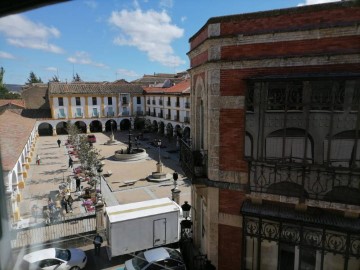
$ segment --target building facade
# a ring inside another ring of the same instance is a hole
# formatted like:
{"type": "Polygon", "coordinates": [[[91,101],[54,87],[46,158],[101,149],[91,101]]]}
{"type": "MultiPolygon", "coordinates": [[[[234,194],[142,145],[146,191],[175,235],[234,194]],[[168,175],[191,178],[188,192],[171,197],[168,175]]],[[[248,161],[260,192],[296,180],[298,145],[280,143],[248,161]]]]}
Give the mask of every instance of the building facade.
{"type": "Polygon", "coordinates": [[[360,169],[359,126],[360,120],[360,37],[358,29],[360,18],[360,8],[349,1],[345,2],[307,6],[288,9],[212,18],[190,39],[191,112],[191,143],[183,143],[181,147],[181,160],[183,169],[192,181],[192,211],[194,243],[211,261],[219,269],[343,269],[354,270],[360,268],[360,169]]]}

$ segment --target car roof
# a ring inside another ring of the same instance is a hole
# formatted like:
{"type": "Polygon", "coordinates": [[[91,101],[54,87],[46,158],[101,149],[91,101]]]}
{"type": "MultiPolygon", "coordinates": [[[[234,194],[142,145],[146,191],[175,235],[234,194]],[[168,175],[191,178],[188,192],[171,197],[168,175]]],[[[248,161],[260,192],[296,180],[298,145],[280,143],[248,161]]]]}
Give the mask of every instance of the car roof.
{"type": "Polygon", "coordinates": [[[155,248],[157,249],[152,249],[144,252],[144,256],[147,261],[149,262],[153,262],[165,259],[170,258],[170,255],[166,248],[155,248]]]}
{"type": "Polygon", "coordinates": [[[50,249],[45,249],[32,252],[32,253],[27,254],[22,258],[25,260],[29,262],[29,263],[33,263],[39,261],[43,259],[48,259],[55,258],[56,251],[55,253],[55,248],[48,248],[50,249]]]}

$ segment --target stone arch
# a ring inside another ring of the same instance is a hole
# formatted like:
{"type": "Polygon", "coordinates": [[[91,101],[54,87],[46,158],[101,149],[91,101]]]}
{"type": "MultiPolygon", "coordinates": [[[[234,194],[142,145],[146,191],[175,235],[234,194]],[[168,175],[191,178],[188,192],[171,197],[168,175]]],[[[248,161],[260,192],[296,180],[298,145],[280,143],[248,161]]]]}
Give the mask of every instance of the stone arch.
{"type": "Polygon", "coordinates": [[[64,135],[68,134],[67,127],[67,123],[63,121],[59,122],[56,126],[56,133],[59,135],[64,135]]]}
{"type": "Polygon", "coordinates": [[[205,143],[207,140],[207,126],[206,122],[207,116],[207,106],[206,108],[207,100],[205,86],[205,84],[203,79],[200,75],[196,77],[195,86],[195,100],[194,105],[192,108],[194,112],[194,117],[191,118],[195,120],[194,123],[194,127],[192,137],[194,138],[193,142],[196,149],[205,149],[205,143]]]}
{"type": "Polygon", "coordinates": [[[153,130],[154,132],[158,132],[159,126],[158,127],[158,122],[155,120],[154,119],[152,126],[153,124],[153,130]]]}
{"type": "Polygon", "coordinates": [[[176,124],[174,130],[175,134],[177,137],[182,138],[183,133],[182,135],[182,133],[183,131],[180,125],[176,124]]]}
{"type": "Polygon", "coordinates": [[[129,130],[131,127],[131,123],[129,119],[123,119],[122,121],[121,119],[120,126],[120,130],[129,130]]]}
{"type": "Polygon", "coordinates": [[[336,186],[324,196],[324,200],[328,201],[335,202],[343,203],[351,205],[360,205],[360,190],[356,188],[345,186],[336,186]]]}
{"type": "Polygon", "coordinates": [[[183,139],[186,140],[190,139],[190,136],[191,132],[190,127],[185,127],[183,130],[183,139]]]}
{"type": "Polygon", "coordinates": [[[87,131],[87,126],[85,122],[81,121],[76,121],[74,124],[78,129],[80,132],[81,133],[86,133],[87,131]]]}
{"type": "Polygon", "coordinates": [[[159,124],[159,133],[163,135],[165,131],[165,126],[164,122],[160,121],[159,124]]]}
{"type": "Polygon", "coordinates": [[[169,136],[173,136],[173,133],[174,129],[172,124],[170,123],[169,122],[166,126],[166,134],[169,136]]]}
{"type": "Polygon", "coordinates": [[[308,192],[304,189],[304,187],[296,183],[284,181],[276,183],[274,183],[270,185],[267,189],[267,192],[271,194],[285,195],[286,196],[301,198],[308,198],[309,196],[308,192]]]}
{"type": "Polygon", "coordinates": [[[110,132],[113,131],[113,132],[117,130],[117,124],[115,120],[111,119],[107,121],[106,120],[105,126],[105,130],[106,132],[110,132]]]}
{"type": "Polygon", "coordinates": [[[53,126],[50,124],[46,122],[42,123],[38,126],[38,132],[39,136],[52,136],[53,134],[53,126]]]}
{"type": "Polygon", "coordinates": [[[305,143],[306,145],[306,161],[309,163],[313,163],[314,157],[314,152],[313,154],[314,146],[314,141],[312,137],[303,129],[297,128],[288,128],[286,129],[279,129],[270,133],[266,136],[265,145],[265,157],[271,160],[284,159],[291,162],[303,162],[304,157],[305,153],[305,143]],[[304,139],[307,134],[307,140],[304,139]]]}
{"type": "Polygon", "coordinates": [[[98,132],[102,132],[102,123],[98,120],[93,120],[90,124],[90,131],[91,133],[98,132]]]}

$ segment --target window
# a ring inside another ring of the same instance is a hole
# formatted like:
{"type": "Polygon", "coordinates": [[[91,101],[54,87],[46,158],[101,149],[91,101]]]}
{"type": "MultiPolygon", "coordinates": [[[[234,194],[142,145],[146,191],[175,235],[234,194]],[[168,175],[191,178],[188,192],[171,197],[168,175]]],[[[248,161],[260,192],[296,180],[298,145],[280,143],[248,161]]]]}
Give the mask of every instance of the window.
{"type": "Polygon", "coordinates": [[[76,108],[76,113],[75,117],[82,117],[82,112],[81,108],[76,108]]]}
{"type": "Polygon", "coordinates": [[[108,105],[112,105],[112,97],[108,97],[108,105]]]}
{"type": "Polygon", "coordinates": [[[59,106],[64,106],[63,102],[63,98],[61,96],[60,98],[59,96],[58,101],[59,106]]]}
{"type": "Polygon", "coordinates": [[[137,104],[141,104],[141,97],[137,97],[137,104]]]}
{"type": "Polygon", "coordinates": [[[127,98],[128,97],[124,96],[122,98],[122,103],[124,104],[128,104],[127,98]]]}
{"type": "Polygon", "coordinates": [[[97,105],[97,97],[92,97],[92,105],[97,105]]]}
{"type": "Polygon", "coordinates": [[[61,118],[65,118],[65,113],[63,108],[60,108],[59,111],[59,116],[57,117],[61,118]]]}
{"type": "Polygon", "coordinates": [[[99,116],[97,108],[93,108],[93,111],[92,116],[94,117],[98,117],[99,116]]]}
{"type": "Polygon", "coordinates": [[[81,101],[80,97],[75,97],[76,102],[76,106],[81,106],[81,101]]]}

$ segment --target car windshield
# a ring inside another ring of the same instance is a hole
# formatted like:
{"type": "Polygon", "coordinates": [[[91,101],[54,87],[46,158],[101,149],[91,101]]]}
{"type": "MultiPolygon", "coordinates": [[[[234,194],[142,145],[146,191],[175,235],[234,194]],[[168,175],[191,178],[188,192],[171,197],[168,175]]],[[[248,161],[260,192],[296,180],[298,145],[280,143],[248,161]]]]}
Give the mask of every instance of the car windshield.
{"type": "Polygon", "coordinates": [[[71,254],[69,250],[67,249],[55,249],[55,251],[56,255],[55,253],[56,258],[66,261],[69,261],[71,258],[71,254]]]}
{"type": "Polygon", "coordinates": [[[133,258],[132,261],[133,266],[136,270],[140,270],[145,267],[148,263],[144,256],[144,253],[139,253],[141,254],[135,255],[137,256],[133,258]]]}
{"type": "Polygon", "coordinates": [[[171,258],[178,261],[182,261],[182,258],[180,253],[176,250],[170,249],[166,249],[169,254],[170,254],[170,258],[171,258]]]}

